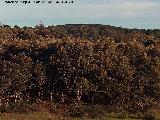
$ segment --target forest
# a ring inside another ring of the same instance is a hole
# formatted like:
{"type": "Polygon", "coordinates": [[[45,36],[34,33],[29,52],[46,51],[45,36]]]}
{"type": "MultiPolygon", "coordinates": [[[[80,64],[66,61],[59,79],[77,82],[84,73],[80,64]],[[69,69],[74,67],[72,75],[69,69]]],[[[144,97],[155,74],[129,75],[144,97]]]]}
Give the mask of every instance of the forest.
{"type": "Polygon", "coordinates": [[[41,23],[33,27],[20,27],[16,25],[12,27],[8,25],[1,25],[0,28],[0,112],[20,112],[37,111],[41,109],[41,106],[47,106],[47,110],[56,113],[55,109],[60,109],[53,106],[61,106],[63,109],[63,114],[76,117],[87,116],[96,117],[102,116],[106,113],[119,113],[121,112],[135,114],[139,112],[143,113],[150,109],[160,109],[160,29],[131,29],[99,24],[73,24],[45,26],[41,23]]]}

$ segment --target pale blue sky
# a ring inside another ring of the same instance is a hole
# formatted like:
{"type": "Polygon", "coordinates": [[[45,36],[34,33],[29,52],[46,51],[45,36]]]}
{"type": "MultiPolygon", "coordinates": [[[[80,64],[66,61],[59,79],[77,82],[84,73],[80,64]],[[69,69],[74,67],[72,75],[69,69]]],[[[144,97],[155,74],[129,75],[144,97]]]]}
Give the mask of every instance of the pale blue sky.
{"type": "MultiPolygon", "coordinates": [[[[58,5],[54,4],[32,4],[24,5],[20,3],[18,4],[6,4],[4,1],[6,0],[1,0],[0,5],[0,20],[2,24],[16,25],[25,26],[34,26],[40,22],[38,21],[42,21],[45,25],[50,25],[55,24],[53,25],[62,24],[78,24],[76,23],[85,24],[103,24],[119,26],[130,28],[144,28],[148,29],[153,28],[160,28],[160,0],[73,0],[75,4],[62,4],[58,5]]],[[[50,0],[46,0],[44,1],[48,1],[50,0]]],[[[55,1],[57,0],[53,0],[51,1],[55,1]]]]}

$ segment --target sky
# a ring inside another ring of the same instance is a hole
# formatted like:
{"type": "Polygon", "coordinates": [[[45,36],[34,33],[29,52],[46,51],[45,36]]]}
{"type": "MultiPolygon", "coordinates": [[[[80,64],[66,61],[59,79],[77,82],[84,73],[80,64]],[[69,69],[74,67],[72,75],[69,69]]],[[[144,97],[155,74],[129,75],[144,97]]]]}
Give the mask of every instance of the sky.
{"type": "MultiPolygon", "coordinates": [[[[40,0],[42,1],[46,1],[46,3],[42,3],[36,4],[32,2],[35,0],[29,0],[33,3],[27,4],[17,3],[9,4],[5,3],[5,0],[1,0],[0,3],[0,20],[1,24],[7,24],[12,26],[16,25],[23,26],[34,26],[38,24],[42,21],[44,25],[48,26],[49,25],[75,24],[101,24],[117,26],[117,27],[134,28],[155,29],[160,28],[160,0],[73,0],[74,2],[73,4],[54,4],[56,3],[49,4],[47,3],[50,0],[40,0]]],[[[56,2],[57,0],[53,0],[51,1],[56,2]]],[[[68,1],[72,1],[72,0],[68,0],[68,1]]],[[[23,0],[18,0],[21,1],[23,0]]]]}

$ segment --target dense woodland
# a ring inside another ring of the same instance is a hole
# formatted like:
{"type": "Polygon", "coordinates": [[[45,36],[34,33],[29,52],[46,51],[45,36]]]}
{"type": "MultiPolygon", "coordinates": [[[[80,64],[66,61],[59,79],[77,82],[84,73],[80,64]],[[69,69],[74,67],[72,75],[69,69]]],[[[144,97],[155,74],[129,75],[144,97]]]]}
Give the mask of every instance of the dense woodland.
{"type": "Polygon", "coordinates": [[[5,112],[7,108],[15,104],[21,105],[25,102],[32,104],[38,101],[54,102],[60,104],[64,104],[68,105],[80,102],[91,106],[98,105],[105,106],[105,110],[112,112],[127,111],[133,113],[140,111],[144,111],[152,107],[159,106],[160,100],[160,29],[149,30],[141,29],[129,29],[107,25],[93,24],[71,24],[45,27],[42,23],[33,27],[22,27],[16,26],[12,27],[8,25],[1,25],[0,28],[0,108],[1,112],[5,112]]]}

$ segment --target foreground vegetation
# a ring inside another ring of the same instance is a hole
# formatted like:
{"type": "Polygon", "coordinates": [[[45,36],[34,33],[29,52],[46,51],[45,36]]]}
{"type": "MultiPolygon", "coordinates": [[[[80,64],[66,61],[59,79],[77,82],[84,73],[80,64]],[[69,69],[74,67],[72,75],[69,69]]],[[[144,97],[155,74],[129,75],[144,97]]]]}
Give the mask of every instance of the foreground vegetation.
{"type": "Polygon", "coordinates": [[[140,112],[144,114],[153,109],[159,112],[160,102],[160,30],[144,30],[117,28],[112,26],[100,25],[71,25],[51,26],[45,27],[42,23],[34,28],[26,27],[21,28],[17,26],[13,28],[7,25],[2,25],[0,28],[0,109],[1,113],[12,112],[20,113],[40,111],[45,101],[50,108],[45,110],[51,113],[58,113],[54,105],[63,107],[61,115],[71,117],[80,117],[103,118],[106,114],[114,112],[115,114],[124,113],[124,115],[131,114],[136,114],[140,112]]]}
{"type": "Polygon", "coordinates": [[[100,120],[98,119],[105,120],[123,120],[121,119],[126,120],[159,120],[160,118],[160,111],[159,113],[156,111],[151,111],[145,114],[145,115],[140,117],[140,116],[131,115],[129,116],[124,116],[121,114],[117,115],[115,114],[111,114],[111,113],[106,115],[105,117],[103,116],[104,117],[94,118],[95,119],[88,117],[83,117],[79,118],[75,117],[67,117],[59,115],[46,112],[36,112],[19,114],[17,113],[6,113],[0,114],[0,120],[100,120]]]}
{"type": "MultiPolygon", "coordinates": [[[[78,118],[64,117],[51,114],[47,113],[42,112],[44,113],[42,113],[38,112],[40,113],[36,113],[22,114],[14,114],[16,113],[12,114],[14,113],[1,114],[0,117],[1,120],[14,120],[12,119],[17,120],[95,120],[90,118],[84,118],[86,117],[82,118],[78,118]]],[[[119,120],[118,118],[114,118],[105,117],[100,119],[104,120],[119,120]]],[[[137,119],[126,118],[124,119],[122,120],[139,120],[141,119],[137,119]]]]}

